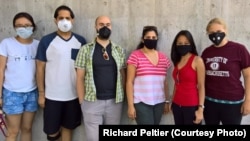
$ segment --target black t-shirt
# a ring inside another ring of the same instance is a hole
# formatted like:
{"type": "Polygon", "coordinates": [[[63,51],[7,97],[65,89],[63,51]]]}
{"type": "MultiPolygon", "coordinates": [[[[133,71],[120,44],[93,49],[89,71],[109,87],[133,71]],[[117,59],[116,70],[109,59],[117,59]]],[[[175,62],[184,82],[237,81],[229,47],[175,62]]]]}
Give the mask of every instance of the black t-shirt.
{"type": "Polygon", "coordinates": [[[109,58],[109,60],[105,60],[103,56],[103,48],[100,44],[96,42],[96,43],[93,56],[93,72],[94,80],[97,92],[97,99],[99,99],[103,100],[115,98],[116,89],[117,73],[117,67],[114,59],[113,58],[111,54],[111,44],[109,44],[106,48],[109,58]]]}

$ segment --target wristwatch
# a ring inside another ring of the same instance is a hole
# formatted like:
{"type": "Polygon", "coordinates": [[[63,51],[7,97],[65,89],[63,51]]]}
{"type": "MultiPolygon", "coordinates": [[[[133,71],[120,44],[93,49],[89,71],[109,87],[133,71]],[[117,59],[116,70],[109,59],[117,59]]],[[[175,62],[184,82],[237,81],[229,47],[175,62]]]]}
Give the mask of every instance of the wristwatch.
{"type": "Polygon", "coordinates": [[[197,106],[204,109],[206,107],[203,105],[199,105],[197,106]]]}

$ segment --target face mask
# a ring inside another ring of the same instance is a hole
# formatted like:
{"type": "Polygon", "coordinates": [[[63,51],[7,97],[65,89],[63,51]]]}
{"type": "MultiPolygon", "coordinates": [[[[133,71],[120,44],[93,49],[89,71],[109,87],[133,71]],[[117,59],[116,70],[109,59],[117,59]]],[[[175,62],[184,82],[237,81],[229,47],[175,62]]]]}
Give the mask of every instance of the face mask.
{"type": "Polygon", "coordinates": [[[180,54],[182,56],[186,55],[187,53],[192,51],[192,49],[191,45],[177,45],[176,49],[179,55],[180,54]]]}
{"type": "Polygon", "coordinates": [[[61,19],[58,23],[58,29],[59,27],[60,31],[65,32],[67,32],[71,30],[72,29],[72,25],[71,21],[64,19],[62,21],[61,19]]]}
{"type": "Polygon", "coordinates": [[[222,41],[224,39],[225,35],[225,33],[223,32],[218,32],[210,34],[209,33],[209,38],[214,44],[218,46],[222,41]]]}
{"type": "Polygon", "coordinates": [[[105,27],[100,28],[98,32],[96,33],[98,33],[98,37],[102,39],[106,39],[105,40],[109,39],[110,35],[111,35],[111,31],[108,27],[104,26],[105,27]]]}
{"type": "Polygon", "coordinates": [[[144,40],[144,46],[145,44],[146,48],[151,49],[156,49],[157,44],[157,40],[145,39],[144,40]]]}
{"type": "Polygon", "coordinates": [[[23,27],[18,27],[20,28],[16,28],[16,34],[20,37],[24,39],[26,39],[30,37],[33,33],[33,27],[25,27],[27,28],[23,27]]]}

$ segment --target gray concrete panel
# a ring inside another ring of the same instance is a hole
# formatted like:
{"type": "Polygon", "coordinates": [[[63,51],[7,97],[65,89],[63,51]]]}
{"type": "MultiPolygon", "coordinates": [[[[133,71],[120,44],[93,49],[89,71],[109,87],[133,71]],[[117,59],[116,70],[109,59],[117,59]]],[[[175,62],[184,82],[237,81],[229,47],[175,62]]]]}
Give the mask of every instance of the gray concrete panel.
{"type": "MultiPolygon", "coordinates": [[[[246,0],[0,0],[0,41],[5,38],[10,36],[14,36],[15,32],[12,26],[12,19],[17,12],[25,11],[30,13],[33,16],[38,28],[34,35],[35,39],[41,39],[42,36],[47,34],[56,30],[56,26],[53,19],[54,11],[60,4],[65,4],[72,8],[76,16],[73,31],[85,37],[88,42],[93,40],[96,34],[94,27],[95,18],[100,15],[107,15],[111,17],[113,30],[112,33],[112,40],[123,46],[127,51],[127,56],[133,50],[135,49],[140,40],[143,26],[148,25],[155,25],[158,27],[160,36],[159,43],[159,50],[162,51],[169,56],[172,42],[177,32],[183,29],[191,31],[194,37],[199,53],[211,43],[208,39],[205,29],[209,20],[215,17],[221,17],[227,23],[229,32],[228,37],[231,40],[239,42],[245,45],[249,51],[250,49],[250,1],[246,0]]],[[[46,140],[46,136],[43,132],[42,108],[37,113],[34,123],[33,132],[34,134],[33,141],[42,141],[46,140]]],[[[84,141],[84,125],[82,125],[74,131],[73,141],[84,141]]],[[[127,106],[125,102],[123,111],[122,124],[135,124],[135,122],[128,119],[127,116],[127,106]]],[[[171,113],[163,116],[161,124],[173,124],[173,118],[171,113]]],[[[172,92],[173,84],[171,76],[172,67],[168,74],[168,77],[170,85],[170,93],[172,92]]],[[[243,118],[242,124],[250,124],[250,115],[243,118]]],[[[0,141],[4,140],[2,135],[0,132],[0,141]]]]}

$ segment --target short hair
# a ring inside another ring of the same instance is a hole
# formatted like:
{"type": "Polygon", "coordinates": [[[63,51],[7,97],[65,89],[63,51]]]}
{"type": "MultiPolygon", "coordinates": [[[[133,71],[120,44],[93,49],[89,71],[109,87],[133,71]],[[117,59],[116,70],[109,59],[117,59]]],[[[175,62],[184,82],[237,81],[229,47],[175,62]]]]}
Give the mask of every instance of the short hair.
{"type": "Polygon", "coordinates": [[[70,15],[73,20],[75,16],[72,10],[71,11],[71,7],[70,9],[69,7],[65,5],[63,5],[59,6],[55,11],[54,16],[55,20],[58,16],[59,11],[64,10],[66,10],[70,12],[70,15]]]}
{"type": "Polygon", "coordinates": [[[211,19],[207,25],[206,29],[207,33],[209,29],[210,29],[211,25],[215,23],[218,24],[223,25],[226,30],[227,28],[227,27],[225,23],[222,19],[218,18],[213,18],[212,21],[211,19]]]}
{"type": "Polygon", "coordinates": [[[17,19],[21,18],[25,18],[29,20],[32,24],[33,28],[33,33],[36,29],[36,24],[34,22],[33,18],[29,13],[25,12],[20,12],[16,14],[13,19],[13,27],[15,27],[15,23],[17,19]]]}

